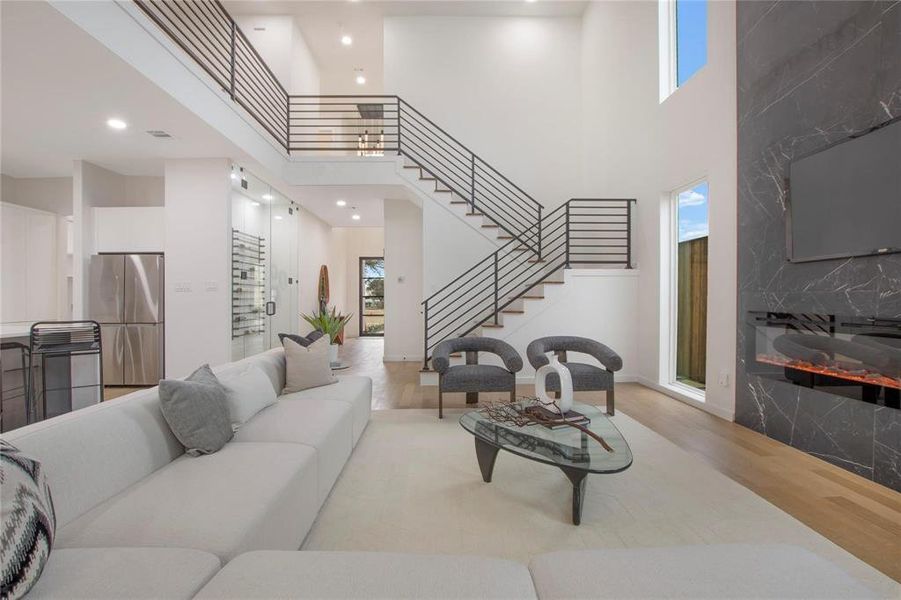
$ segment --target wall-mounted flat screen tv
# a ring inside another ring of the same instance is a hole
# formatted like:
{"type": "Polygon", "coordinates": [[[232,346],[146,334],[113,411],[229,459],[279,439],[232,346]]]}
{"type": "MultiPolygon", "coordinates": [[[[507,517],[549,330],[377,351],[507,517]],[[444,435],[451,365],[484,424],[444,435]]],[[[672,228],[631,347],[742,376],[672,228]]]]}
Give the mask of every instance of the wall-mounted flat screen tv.
{"type": "Polygon", "coordinates": [[[901,252],[901,119],[897,118],[862,134],[853,136],[792,162],[789,169],[789,209],[787,249],[790,262],[801,262],[901,252]]]}

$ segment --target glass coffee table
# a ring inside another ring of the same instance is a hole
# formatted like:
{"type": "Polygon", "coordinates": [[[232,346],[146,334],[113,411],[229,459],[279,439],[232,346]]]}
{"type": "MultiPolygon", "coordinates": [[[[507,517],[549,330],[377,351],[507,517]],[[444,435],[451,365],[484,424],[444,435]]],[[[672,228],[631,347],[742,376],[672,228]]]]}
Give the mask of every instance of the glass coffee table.
{"type": "Polygon", "coordinates": [[[465,413],[460,419],[460,425],[474,436],[477,458],[484,482],[491,482],[494,465],[498,451],[502,449],[527,459],[555,466],[561,469],[573,485],[572,520],[575,525],[580,525],[586,477],[590,473],[603,474],[618,473],[630,467],[633,460],[630,448],[622,435],[602,409],[582,404],[574,404],[573,409],[591,419],[586,428],[603,438],[611,450],[607,450],[596,440],[584,432],[569,426],[552,429],[539,424],[519,426],[512,423],[501,423],[491,420],[484,409],[465,413]]]}

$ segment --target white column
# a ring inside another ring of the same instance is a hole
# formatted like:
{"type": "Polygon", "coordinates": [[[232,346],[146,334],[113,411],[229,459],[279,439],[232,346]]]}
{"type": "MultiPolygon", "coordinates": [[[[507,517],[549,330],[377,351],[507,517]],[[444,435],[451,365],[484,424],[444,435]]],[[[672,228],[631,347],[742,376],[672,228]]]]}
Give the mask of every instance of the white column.
{"type": "Polygon", "coordinates": [[[230,280],[231,222],[229,194],[230,188],[230,159],[190,159],[165,161],[165,280],[166,376],[170,378],[186,376],[203,363],[214,365],[230,362],[230,280]]]}

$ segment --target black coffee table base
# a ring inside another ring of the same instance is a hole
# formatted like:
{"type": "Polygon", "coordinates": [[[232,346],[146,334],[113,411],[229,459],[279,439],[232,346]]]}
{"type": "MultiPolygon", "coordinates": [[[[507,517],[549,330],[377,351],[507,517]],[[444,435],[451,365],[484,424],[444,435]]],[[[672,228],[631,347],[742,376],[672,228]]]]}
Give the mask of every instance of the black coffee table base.
{"type": "MultiPolygon", "coordinates": [[[[587,471],[558,466],[571,482],[573,487],[572,514],[573,525],[580,525],[581,521],[583,502],[585,492],[587,471]]],[[[493,470],[500,447],[489,443],[476,436],[474,438],[477,458],[483,479],[486,483],[491,483],[493,470]]]]}

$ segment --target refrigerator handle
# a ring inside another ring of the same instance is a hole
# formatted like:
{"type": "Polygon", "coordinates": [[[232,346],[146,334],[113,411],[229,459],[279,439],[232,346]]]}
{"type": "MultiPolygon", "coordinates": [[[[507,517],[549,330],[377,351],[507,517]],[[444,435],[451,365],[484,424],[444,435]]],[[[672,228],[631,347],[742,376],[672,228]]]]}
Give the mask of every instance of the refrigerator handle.
{"type": "Polygon", "coordinates": [[[268,316],[274,316],[276,313],[276,304],[274,301],[266,302],[265,309],[265,314],[268,316]]]}

